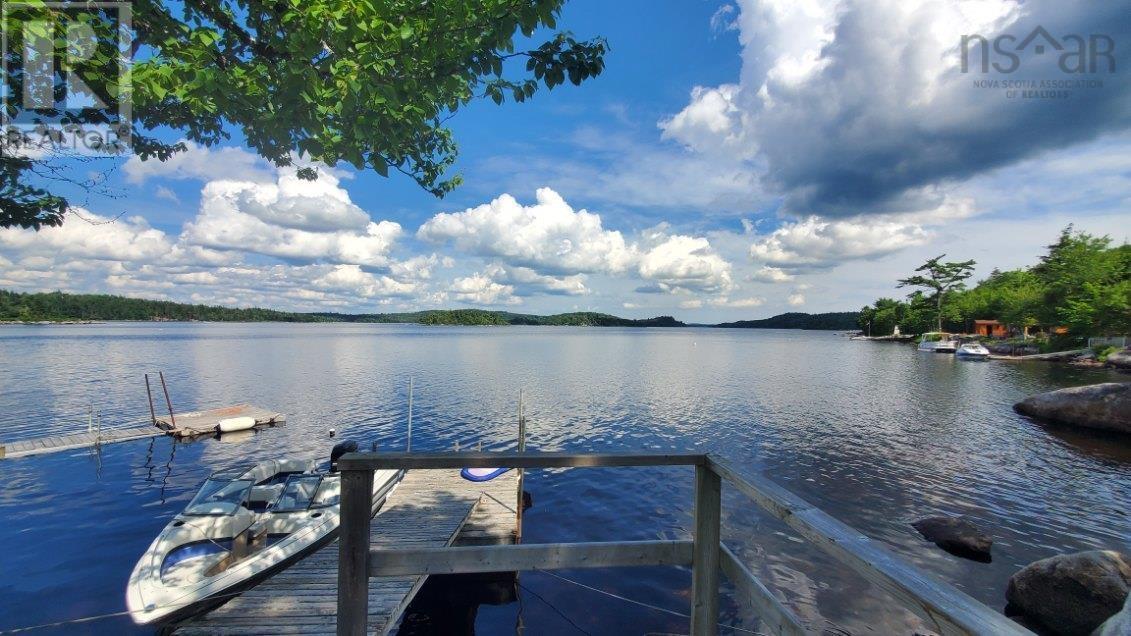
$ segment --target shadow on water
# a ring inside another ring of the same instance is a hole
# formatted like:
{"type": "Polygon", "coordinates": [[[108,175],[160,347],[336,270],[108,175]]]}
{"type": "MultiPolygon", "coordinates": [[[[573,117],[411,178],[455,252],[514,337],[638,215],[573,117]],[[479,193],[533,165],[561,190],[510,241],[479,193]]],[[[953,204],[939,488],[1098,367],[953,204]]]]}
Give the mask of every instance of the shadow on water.
{"type": "Polygon", "coordinates": [[[514,603],[519,600],[517,575],[511,571],[507,573],[459,574],[430,577],[407,608],[398,631],[398,636],[470,636],[475,634],[475,625],[481,605],[499,606],[514,603]]]}
{"type": "Polygon", "coordinates": [[[1087,457],[1126,465],[1131,464],[1131,439],[1128,435],[1120,433],[1078,428],[1056,422],[1025,418],[1034,426],[1039,428],[1066,447],[1087,457]]]}

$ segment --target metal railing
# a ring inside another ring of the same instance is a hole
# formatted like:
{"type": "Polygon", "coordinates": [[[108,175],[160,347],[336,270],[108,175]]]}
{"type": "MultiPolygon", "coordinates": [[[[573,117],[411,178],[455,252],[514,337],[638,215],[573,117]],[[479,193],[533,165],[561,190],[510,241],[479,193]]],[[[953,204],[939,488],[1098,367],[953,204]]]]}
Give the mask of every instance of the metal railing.
{"type": "Polygon", "coordinates": [[[808,633],[796,615],[781,603],[720,539],[721,485],[724,479],[760,507],[888,593],[941,634],[1030,634],[1017,624],[950,585],[910,565],[879,544],[764,477],[741,475],[723,459],[708,454],[458,453],[432,454],[384,453],[352,453],[341,457],[342,486],[337,615],[337,634],[359,636],[365,633],[368,613],[368,581],[369,577],[484,572],[501,572],[573,568],[671,565],[692,567],[691,633],[696,636],[717,634],[720,572],[730,580],[740,595],[753,606],[768,632],[791,635],[808,633]],[[516,468],[691,466],[695,468],[694,533],[692,541],[639,541],[539,544],[371,550],[369,543],[373,470],[383,469],[431,470],[501,466],[516,468]]]}
{"type": "Polygon", "coordinates": [[[1106,347],[1110,346],[1121,347],[1128,347],[1128,336],[1109,336],[1107,337],[1090,337],[1087,344],[1088,348],[1099,347],[1101,346],[1106,347]]]}

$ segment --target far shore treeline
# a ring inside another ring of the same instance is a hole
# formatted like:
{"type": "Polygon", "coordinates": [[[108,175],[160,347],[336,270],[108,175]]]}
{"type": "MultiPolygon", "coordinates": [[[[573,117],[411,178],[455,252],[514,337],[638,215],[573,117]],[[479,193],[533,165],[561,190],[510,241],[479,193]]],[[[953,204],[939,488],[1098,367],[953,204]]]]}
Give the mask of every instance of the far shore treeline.
{"type": "MultiPolygon", "coordinates": [[[[304,323],[406,323],[430,325],[514,325],[647,327],[682,327],[688,325],[669,316],[640,319],[630,319],[597,312],[574,312],[551,315],[524,314],[476,309],[435,310],[395,313],[352,314],[329,312],[289,312],[258,308],[237,308],[141,299],[102,294],[72,294],[60,292],[28,293],[0,290],[0,322],[121,321],[287,322],[304,323]]],[[[773,328],[851,330],[856,316],[852,311],[824,314],[787,313],[765,319],[724,323],[718,327],[773,328]]]]}
{"type": "Polygon", "coordinates": [[[858,313],[858,327],[870,336],[891,335],[897,325],[903,335],[919,334],[936,330],[940,324],[943,330],[961,333],[973,333],[975,320],[996,320],[1006,327],[1011,335],[1023,334],[1026,329],[1041,331],[1068,342],[1062,344],[1077,344],[1091,336],[1131,335],[1131,244],[1114,245],[1110,236],[1098,237],[1075,231],[1070,224],[1033,266],[1005,271],[994,269],[987,278],[968,289],[962,282],[972,269],[973,261],[946,263],[935,257],[917,271],[926,273],[898,281],[899,287],[914,286],[925,287],[934,293],[913,292],[904,300],[881,298],[858,313]]]}

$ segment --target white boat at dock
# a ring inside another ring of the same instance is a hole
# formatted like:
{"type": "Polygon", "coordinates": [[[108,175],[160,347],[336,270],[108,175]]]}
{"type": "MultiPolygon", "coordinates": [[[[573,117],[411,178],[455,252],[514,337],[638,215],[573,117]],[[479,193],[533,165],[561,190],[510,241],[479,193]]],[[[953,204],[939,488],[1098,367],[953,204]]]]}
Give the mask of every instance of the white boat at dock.
{"type": "Polygon", "coordinates": [[[968,342],[960,345],[955,352],[956,358],[973,359],[989,359],[990,351],[979,342],[968,342]]]}
{"type": "Polygon", "coordinates": [[[951,334],[943,332],[927,332],[922,335],[918,346],[918,350],[940,353],[953,353],[959,348],[959,343],[951,334]]]}
{"type": "MultiPolygon", "coordinates": [[[[341,475],[335,470],[338,456],[358,448],[352,443],[336,445],[328,469],[319,471],[314,460],[280,459],[214,472],[184,510],[173,518],[138,561],[127,585],[126,602],[132,619],[138,624],[176,621],[208,609],[328,543],[336,536],[340,521],[341,475]]],[[[403,471],[381,470],[374,472],[372,501],[374,514],[403,477],[403,471]]]]}

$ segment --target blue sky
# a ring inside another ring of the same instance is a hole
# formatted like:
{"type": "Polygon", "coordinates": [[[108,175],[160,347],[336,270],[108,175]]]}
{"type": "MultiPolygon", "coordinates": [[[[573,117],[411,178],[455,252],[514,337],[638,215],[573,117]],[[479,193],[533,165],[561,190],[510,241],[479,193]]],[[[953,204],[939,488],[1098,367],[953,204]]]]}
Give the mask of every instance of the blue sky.
{"type": "Polygon", "coordinates": [[[558,25],[584,38],[602,34],[611,45],[604,74],[577,87],[566,84],[522,104],[476,103],[449,121],[460,146],[459,172],[465,184],[440,201],[405,177],[322,167],[323,177],[313,185],[271,167],[242,148],[238,133],[222,148],[195,148],[167,163],[109,160],[70,166],[75,173],[108,170],[104,188],[117,196],[76,197],[77,212],[60,230],[0,230],[0,288],[93,291],[190,301],[303,310],[382,311],[475,306],[541,313],[592,309],[630,316],[669,314],[694,322],[759,317],[787,311],[853,310],[881,295],[895,295],[894,280],[937,253],[978,260],[980,272],[1029,264],[1066,224],[1126,241],[1131,180],[1127,10],[1125,3],[977,2],[889,2],[884,0],[603,2],[576,0],[567,4],[558,25]],[[1089,75],[1103,86],[1071,90],[1063,97],[1010,97],[1002,87],[975,85],[975,80],[1073,80],[1047,59],[1025,52],[1019,73],[969,76],[958,72],[958,43],[963,33],[1024,35],[1038,23],[1055,34],[1110,33],[1115,40],[1116,71],[1089,75]]]}

